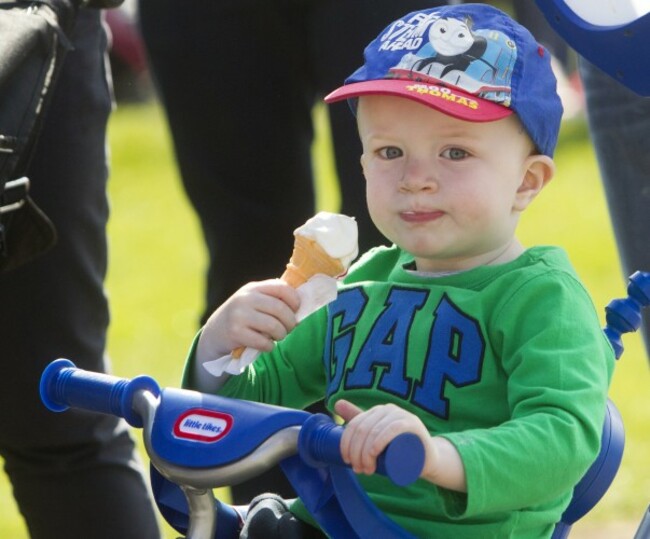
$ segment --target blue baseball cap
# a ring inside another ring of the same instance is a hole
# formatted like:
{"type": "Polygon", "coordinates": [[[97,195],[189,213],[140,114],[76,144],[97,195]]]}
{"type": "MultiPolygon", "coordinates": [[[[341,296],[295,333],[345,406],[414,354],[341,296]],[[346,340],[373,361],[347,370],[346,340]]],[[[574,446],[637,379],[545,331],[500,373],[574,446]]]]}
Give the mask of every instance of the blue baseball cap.
{"type": "Polygon", "coordinates": [[[486,4],[458,4],[413,12],[391,23],[366,48],[364,54],[365,63],[344,81],[344,85],[324,98],[327,103],[348,99],[354,111],[358,97],[366,95],[390,95],[411,99],[462,120],[477,122],[495,121],[516,113],[540,153],[552,156],[557,142],[563,109],[556,88],[556,79],[551,67],[549,52],[534,39],[530,32],[502,11],[486,4]]]}

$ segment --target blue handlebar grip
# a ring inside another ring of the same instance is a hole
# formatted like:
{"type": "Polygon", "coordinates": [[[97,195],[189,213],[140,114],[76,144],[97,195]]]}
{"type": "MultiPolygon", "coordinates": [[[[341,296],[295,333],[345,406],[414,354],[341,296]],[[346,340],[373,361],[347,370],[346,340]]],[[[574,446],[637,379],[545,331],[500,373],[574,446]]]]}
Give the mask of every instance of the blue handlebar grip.
{"type": "MultiPolygon", "coordinates": [[[[338,465],[345,465],[340,452],[340,443],[344,428],[335,424],[332,419],[323,414],[315,414],[305,421],[300,431],[298,443],[299,453],[303,461],[313,467],[323,467],[331,464],[338,465]]],[[[394,438],[378,458],[377,463],[377,472],[388,477],[398,486],[406,486],[416,481],[424,468],[425,452],[422,442],[414,433],[403,433],[394,438]]]]}
{"type": "Polygon", "coordinates": [[[40,388],[40,396],[45,406],[53,412],[62,412],[71,407],[113,415],[125,418],[129,424],[135,427],[142,427],[142,420],[132,408],[132,401],[134,393],[141,390],[149,391],[156,396],[160,394],[160,389],[156,381],[147,376],[140,376],[130,380],[119,378],[111,375],[82,370],[75,367],[74,363],[66,359],[59,359],[49,364],[41,375],[40,388]]]}

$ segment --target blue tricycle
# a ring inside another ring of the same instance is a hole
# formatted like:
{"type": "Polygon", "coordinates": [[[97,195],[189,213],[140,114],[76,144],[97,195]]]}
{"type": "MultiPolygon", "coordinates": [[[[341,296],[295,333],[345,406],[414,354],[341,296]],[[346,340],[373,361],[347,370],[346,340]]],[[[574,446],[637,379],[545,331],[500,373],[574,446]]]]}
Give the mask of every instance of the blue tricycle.
{"type": "MultiPolygon", "coordinates": [[[[339,447],[343,428],[326,415],[204,394],[194,391],[172,388],[161,389],[155,380],[148,376],[140,376],[130,380],[78,369],[66,358],[51,363],[43,373],[40,386],[41,398],[50,411],[62,412],[71,407],[124,417],[131,426],[143,429],[145,448],[150,458],[152,487],[160,512],[172,527],[189,539],[237,539],[246,507],[233,507],[214,498],[213,489],[236,484],[255,476],[278,463],[311,514],[330,537],[345,539],[405,539],[413,537],[381,512],[361,488],[354,473],[342,461],[339,447]]],[[[603,430],[600,454],[575,489],[572,501],[554,530],[553,539],[562,539],[568,536],[571,526],[598,502],[613,480],[622,459],[624,440],[622,418],[610,400],[603,430]]],[[[607,325],[605,331],[619,358],[623,351],[621,334],[639,329],[641,310],[650,304],[650,273],[637,272],[630,279],[627,298],[611,301],[606,310],[607,325]]],[[[381,457],[378,472],[386,475],[396,484],[404,486],[414,482],[420,475],[424,461],[424,449],[419,439],[412,434],[402,434],[391,443],[381,457]]],[[[650,538],[650,517],[647,512],[635,539],[650,538]]]]}

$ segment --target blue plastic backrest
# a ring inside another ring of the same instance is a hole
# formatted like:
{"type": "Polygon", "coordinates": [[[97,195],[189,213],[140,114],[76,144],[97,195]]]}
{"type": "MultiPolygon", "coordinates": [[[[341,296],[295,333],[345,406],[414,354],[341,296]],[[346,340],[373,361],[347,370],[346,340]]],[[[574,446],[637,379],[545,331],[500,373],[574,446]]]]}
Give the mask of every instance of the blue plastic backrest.
{"type": "Polygon", "coordinates": [[[628,23],[609,26],[601,26],[593,24],[580,17],[562,0],[536,0],[537,4],[544,14],[549,23],[562,38],[582,56],[631,90],[642,96],[650,96],[650,24],[650,12],[628,23]]]}
{"type": "Polygon", "coordinates": [[[623,423],[620,413],[612,401],[608,400],[601,442],[601,448],[598,456],[585,475],[574,489],[572,500],[562,516],[561,521],[557,524],[551,539],[563,539],[567,537],[572,525],[586,514],[598,503],[610,486],[619,468],[623,454],[625,438],[623,423]]]}

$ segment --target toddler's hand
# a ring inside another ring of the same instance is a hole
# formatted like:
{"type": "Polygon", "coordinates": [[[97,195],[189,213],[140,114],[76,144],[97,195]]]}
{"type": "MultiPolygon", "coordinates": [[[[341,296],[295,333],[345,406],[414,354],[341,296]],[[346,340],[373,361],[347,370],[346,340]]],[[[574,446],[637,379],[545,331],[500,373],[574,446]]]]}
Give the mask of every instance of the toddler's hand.
{"type": "Polygon", "coordinates": [[[241,346],[251,347],[263,351],[272,350],[274,342],[284,338],[296,325],[295,313],[301,304],[297,291],[279,278],[246,284],[234,294],[212,314],[202,330],[197,349],[197,358],[199,362],[210,360],[220,357],[241,346]]]}
{"type": "Polygon", "coordinates": [[[373,474],[376,469],[377,457],[396,436],[408,432],[417,435],[422,441],[427,454],[426,459],[431,459],[431,438],[425,426],[417,416],[393,404],[377,405],[364,412],[358,407],[346,400],[338,400],[335,405],[335,411],[347,422],[341,442],[341,453],[344,461],[351,466],[356,473],[373,474]]]}

